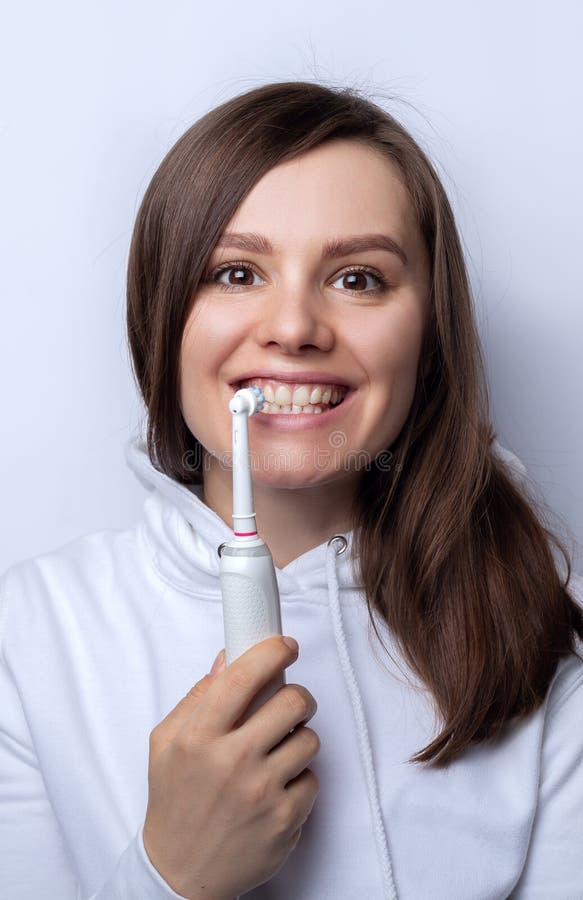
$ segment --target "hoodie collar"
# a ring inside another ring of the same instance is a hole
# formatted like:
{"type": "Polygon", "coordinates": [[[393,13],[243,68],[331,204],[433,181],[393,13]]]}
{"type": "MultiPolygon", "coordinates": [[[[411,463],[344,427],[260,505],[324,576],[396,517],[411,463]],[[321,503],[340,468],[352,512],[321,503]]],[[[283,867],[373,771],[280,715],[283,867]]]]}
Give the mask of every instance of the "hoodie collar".
{"type": "MultiPolygon", "coordinates": [[[[144,503],[144,513],[140,528],[158,572],[164,579],[185,592],[220,601],[219,565],[218,548],[221,543],[232,539],[232,529],[202,499],[203,485],[182,485],[155,467],[149,459],[145,438],[141,435],[131,437],[125,445],[125,457],[128,466],[149,493],[144,503]]],[[[281,597],[327,602],[326,552],[328,540],[304,553],[281,569],[276,567],[276,574],[281,597]]],[[[353,530],[342,533],[347,542],[346,551],[337,557],[336,572],[342,603],[355,601],[348,596],[351,589],[356,592],[362,586],[357,583],[353,559],[353,530]]]]}
{"type": "MultiPolygon", "coordinates": [[[[203,485],[184,486],[154,467],[150,460],[144,435],[134,436],[126,442],[125,457],[128,465],[149,493],[144,504],[144,516],[139,527],[158,572],[168,582],[187,593],[202,595],[220,602],[219,561],[217,550],[220,544],[232,538],[232,529],[202,499],[203,485]]],[[[280,595],[289,600],[295,597],[314,602],[328,602],[328,586],[326,574],[326,553],[329,540],[303,553],[281,569],[275,567],[280,595]]],[[[363,590],[356,576],[353,554],[354,531],[343,532],[347,545],[346,552],[336,557],[335,570],[342,603],[356,602],[349,592],[363,590]]],[[[520,459],[493,439],[492,449],[508,467],[510,475],[523,486],[528,483],[528,473],[520,459]]]]}

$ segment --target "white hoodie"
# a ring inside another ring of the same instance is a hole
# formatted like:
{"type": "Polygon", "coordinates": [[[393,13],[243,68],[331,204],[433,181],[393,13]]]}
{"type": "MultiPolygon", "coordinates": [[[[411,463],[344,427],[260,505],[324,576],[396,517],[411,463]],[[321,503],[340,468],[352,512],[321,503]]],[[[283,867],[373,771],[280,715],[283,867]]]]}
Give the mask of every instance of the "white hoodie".
{"type": "MultiPolygon", "coordinates": [[[[201,490],[180,485],[150,465],[142,438],[127,442],[126,461],[149,491],[139,523],[124,531],[105,530],[83,536],[54,551],[13,565],[0,579],[0,897],[4,900],[157,900],[179,897],[150,863],[141,840],[148,788],[149,733],[207,671],[224,643],[217,546],[231,537],[231,529],[201,501],[201,490]]],[[[518,900],[583,898],[583,649],[561,662],[543,708],[517,726],[496,746],[477,745],[443,772],[406,762],[438,733],[429,700],[406,680],[377,643],[351,561],[352,533],[347,533],[348,551],[336,556],[337,542],[314,547],[277,572],[282,608],[283,632],[299,640],[300,658],[286,670],[286,682],[306,685],[319,705],[310,725],[320,736],[321,748],[311,765],[319,780],[319,793],[298,845],[274,878],[244,896],[254,900],[381,900],[518,900]]],[[[412,678],[382,619],[375,621],[393,656],[412,678]]],[[[526,473],[518,458],[494,444],[518,479],[526,473]]],[[[571,585],[583,603],[583,579],[576,577],[571,585]]]]}

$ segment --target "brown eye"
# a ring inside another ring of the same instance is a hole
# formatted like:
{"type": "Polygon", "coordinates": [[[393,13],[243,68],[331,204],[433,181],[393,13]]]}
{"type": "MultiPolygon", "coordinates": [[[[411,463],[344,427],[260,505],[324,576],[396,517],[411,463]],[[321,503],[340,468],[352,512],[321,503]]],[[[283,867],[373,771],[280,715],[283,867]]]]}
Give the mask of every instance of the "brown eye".
{"type": "Polygon", "coordinates": [[[213,284],[223,290],[236,290],[239,288],[254,286],[253,280],[253,276],[258,274],[247,264],[235,262],[217,268],[206,276],[203,280],[206,284],[213,284]],[[227,275],[227,280],[220,279],[222,275],[227,275]]]}
{"type": "Polygon", "coordinates": [[[365,267],[356,267],[346,271],[336,279],[336,282],[341,281],[345,289],[354,294],[373,294],[382,292],[388,285],[386,279],[381,275],[365,267]],[[372,279],[377,282],[376,286],[367,288],[367,279],[372,279]]]}
{"type": "Polygon", "coordinates": [[[248,286],[253,283],[253,273],[248,269],[241,267],[230,267],[217,274],[219,275],[229,272],[227,284],[248,286]]]}
{"type": "Polygon", "coordinates": [[[367,289],[367,279],[363,272],[354,272],[343,275],[342,278],[344,286],[350,289],[358,289],[362,288],[367,289]]]}

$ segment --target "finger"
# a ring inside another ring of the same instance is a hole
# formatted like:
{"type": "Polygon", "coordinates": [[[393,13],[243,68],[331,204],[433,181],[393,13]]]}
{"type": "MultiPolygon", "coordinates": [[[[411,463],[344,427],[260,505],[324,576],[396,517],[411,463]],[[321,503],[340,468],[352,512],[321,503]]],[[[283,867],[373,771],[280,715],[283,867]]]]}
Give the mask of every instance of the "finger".
{"type": "Polygon", "coordinates": [[[309,767],[320,750],[321,744],[318,734],[312,729],[302,725],[297,728],[266,756],[265,762],[281,787],[285,787],[299,777],[309,767]]]}
{"type": "Polygon", "coordinates": [[[210,686],[200,704],[209,714],[207,718],[214,735],[230,733],[236,723],[243,715],[258,692],[263,688],[280,672],[296,660],[299,651],[290,649],[280,636],[272,636],[252,647],[231,663],[226,669],[210,686]]]}
{"type": "Polygon", "coordinates": [[[159,730],[164,733],[165,738],[170,739],[181,727],[192,719],[193,712],[207,692],[214,679],[226,668],[225,661],[225,650],[223,649],[216,657],[210,672],[193,685],[186,694],[157,726],[159,730]]]}
{"type": "Polygon", "coordinates": [[[291,731],[299,726],[307,723],[317,712],[317,701],[304,686],[296,684],[287,684],[279,690],[238,729],[238,736],[244,742],[253,743],[258,755],[266,755],[289,736],[291,731]],[[249,737],[252,730],[253,740],[249,737]]]}

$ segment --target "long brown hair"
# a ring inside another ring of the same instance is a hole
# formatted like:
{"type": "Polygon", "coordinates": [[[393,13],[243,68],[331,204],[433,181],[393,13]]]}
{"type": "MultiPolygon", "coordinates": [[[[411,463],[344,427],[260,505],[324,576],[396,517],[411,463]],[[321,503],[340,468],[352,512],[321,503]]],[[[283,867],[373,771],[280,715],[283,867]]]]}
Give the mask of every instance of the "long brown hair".
{"type": "Polygon", "coordinates": [[[364,467],[352,512],[355,559],[375,634],[387,652],[374,619],[378,614],[388,626],[412,672],[421,679],[441,720],[441,733],[410,760],[444,768],[474,742],[493,741],[510,720],[527,717],[542,704],[560,659],[575,650],[575,632],[583,639],[583,611],[567,591],[572,566],[565,546],[545,524],[543,500],[514,478],[494,451],[487,385],[462,248],[448,198],[429,158],[397,120],[354,88],[298,81],[269,84],[246,92],[205,113],[172,147],[151,179],[138,212],[129,255],[127,325],[134,374],[148,413],[147,445],[151,463],[182,484],[200,483],[201,446],[186,426],[179,404],[179,353],[186,320],[215,243],[249,190],[273,167],[329,140],[346,137],[376,149],[395,164],[407,189],[431,260],[431,315],[424,337],[415,395],[406,422],[390,449],[391,465],[364,467]],[[563,554],[567,572],[562,581],[550,545],[563,554]]]}

